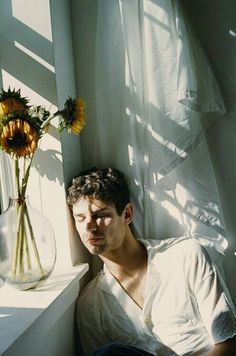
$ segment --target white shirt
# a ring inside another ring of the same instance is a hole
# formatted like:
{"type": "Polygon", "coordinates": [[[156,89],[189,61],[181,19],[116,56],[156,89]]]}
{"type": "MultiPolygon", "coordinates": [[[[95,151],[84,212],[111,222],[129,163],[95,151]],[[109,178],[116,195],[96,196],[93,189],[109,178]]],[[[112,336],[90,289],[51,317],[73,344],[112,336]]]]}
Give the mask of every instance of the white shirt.
{"type": "Polygon", "coordinates": [[[180,240],[174,239],[166,240],[139,240],[146,246],[148,254],[148,270],[143,310],[138,306],[110,273],[105,265],[103,271],[89,283],[79,298],[77,312],[77,320],[79,333],[84,355],[88,356],[97,348],[108,343],[116,341],[137,347],[155,355],[193,355],[196,351],[202,356],[216,344],[236,335],[236,329],[235,310],[222,287],[217,276],[216,270],[204,248],[194,239],[180,240]]]}

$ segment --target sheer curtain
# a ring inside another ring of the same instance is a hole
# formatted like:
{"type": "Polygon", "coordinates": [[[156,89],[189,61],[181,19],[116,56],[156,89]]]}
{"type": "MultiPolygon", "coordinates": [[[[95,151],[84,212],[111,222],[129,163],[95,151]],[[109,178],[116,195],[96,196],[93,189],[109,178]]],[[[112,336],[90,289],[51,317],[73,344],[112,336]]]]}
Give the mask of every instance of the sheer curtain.
{"type": "Polygon", "coordinates": [[[186,236],[205,236],[223,253],[227,244],[219,198],[213,169],[204,133],[211,123],[224,114],[225,110],[221,95],[210,66],[188,23],[178,0],[99,0],[97,7],[96,72],[96,120],[89,138],[91,144],[86,147],[89,164],[100,166],[112,165],[122,170],[127,176],[135,208],[134,228],[138,238],[162,238],[186,236]]]}

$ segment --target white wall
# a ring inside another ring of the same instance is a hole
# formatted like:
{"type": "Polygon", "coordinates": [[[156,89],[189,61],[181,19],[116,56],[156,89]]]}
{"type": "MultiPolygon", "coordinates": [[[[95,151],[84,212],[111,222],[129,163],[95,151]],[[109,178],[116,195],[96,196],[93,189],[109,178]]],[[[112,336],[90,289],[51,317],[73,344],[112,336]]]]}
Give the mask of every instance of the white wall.
{"type": "Polygon", "coordinates": [[[81,135],[81,146],[84,168],[88,165],[91,160],[89,155],[91,151],[86,149],[89,141],[90,131],[94,129],[93,122],[96,116],[95,107],[95,57],[96,35],[96,8],[97,0],[71,0],[71,11],[72,29],[74,46],[75,66],[75,70],[77,89],[80,95],[84,97],[87,105],[87,113],[88,119],[86,124],[86,128],[81,135]]]}
{"type": "MultiPolygon", "coordinates": [[[[86,111],[87,115],[86,128],[82,132],[80,137],[81,145],[81,154],[83,158],[83,169],[90,168],[91,157],[90,156],[91,151],[87,146],[92,144],[90,141],[90,131],[95,129],[93,123],[96,116],[95,105],[95,56],[96,34],[96,8],[97,0],[71,0],[71,21],[74,50],[75,74],[77,89],[77,91],[85,100],[87,108],[86,111]]],[[[89,260],[90,262],[90,269],[95,273],[101,269],[101,264],[98,258],[96,257],[89,260]]]]}

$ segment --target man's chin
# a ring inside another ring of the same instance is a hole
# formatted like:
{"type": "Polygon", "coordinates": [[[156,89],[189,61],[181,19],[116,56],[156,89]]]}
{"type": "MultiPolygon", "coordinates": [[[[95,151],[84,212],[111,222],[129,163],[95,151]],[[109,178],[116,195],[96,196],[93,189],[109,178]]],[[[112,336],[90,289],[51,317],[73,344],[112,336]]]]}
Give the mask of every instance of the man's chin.
{"type": "Polygon", "coordinates": [[[104,251],[104,250],[105,249],[100,246],[93,246],[89,248],[89,252],[93,255],[97,255],[96,256],[100,254],[104,251]]]}

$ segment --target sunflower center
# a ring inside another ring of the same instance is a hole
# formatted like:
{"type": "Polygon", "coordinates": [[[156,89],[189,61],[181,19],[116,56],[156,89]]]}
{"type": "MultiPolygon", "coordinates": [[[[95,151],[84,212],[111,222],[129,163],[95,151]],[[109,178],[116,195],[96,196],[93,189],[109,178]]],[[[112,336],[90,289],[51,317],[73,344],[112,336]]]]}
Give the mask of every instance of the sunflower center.
{"type": "Polygon", "coordinates": [[[15,133],[13,137],[11,137],[7,138],[7,143],[9,147],[9,148],[20,147],[24,147],[27,143],[27,135],[23,132],[19,132],[19,131],[15,133]]]}

